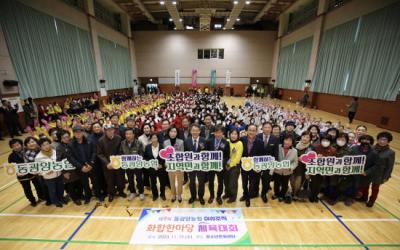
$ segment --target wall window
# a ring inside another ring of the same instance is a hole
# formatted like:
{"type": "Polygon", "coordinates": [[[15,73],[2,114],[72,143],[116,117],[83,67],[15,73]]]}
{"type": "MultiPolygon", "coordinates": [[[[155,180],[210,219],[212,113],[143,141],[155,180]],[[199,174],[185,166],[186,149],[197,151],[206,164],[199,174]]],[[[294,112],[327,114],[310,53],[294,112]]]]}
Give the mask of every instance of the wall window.
{"type": "Polygon", "coordinates": [[[214,48],[210,49],[198,49],[198,59],[224,59],[224,49],[218,48],[214,48]]]}

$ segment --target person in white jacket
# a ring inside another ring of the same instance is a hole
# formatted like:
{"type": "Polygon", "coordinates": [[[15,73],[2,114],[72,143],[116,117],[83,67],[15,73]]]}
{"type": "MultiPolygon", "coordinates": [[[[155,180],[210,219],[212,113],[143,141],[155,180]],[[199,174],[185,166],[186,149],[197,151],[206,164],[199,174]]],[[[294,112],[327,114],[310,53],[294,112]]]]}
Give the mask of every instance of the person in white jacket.
{"type": "MultiPolygon", "coordinates": [[[[63,200],[64,186],[62,171],[54,171],[50,170],[52,171],[45,172],[41,174],[43,176],[46,186],[47,184],[50,199],[52,203],[57,207],[62,207],[63,200]]],[[[35,158],[35,162],[41,162],[56,161],[56,151],[51,147],[51,143],[50,139],[46,138],[41,138],[38,143],[40,147],[40,151],[35,158]]]]}
{"type": "Polygon", "coordinates": [[[288,168],[271,170],[271,174],[273,174],[274,184],[274,194],[272,200],[278,198],[280,202],[284,200],[288,203],[291,203],[291,199],[286,196],[288,189],[288,185],[290,177],[293,173],[293,170],[297,167],[298,163],[298,159],[297,150],[293,148],[294,138],[290,135],[286,135],[283,139],[283,144],[279,146],[279,161],[288,160],[290,161],[290,167],[288,168]]]}

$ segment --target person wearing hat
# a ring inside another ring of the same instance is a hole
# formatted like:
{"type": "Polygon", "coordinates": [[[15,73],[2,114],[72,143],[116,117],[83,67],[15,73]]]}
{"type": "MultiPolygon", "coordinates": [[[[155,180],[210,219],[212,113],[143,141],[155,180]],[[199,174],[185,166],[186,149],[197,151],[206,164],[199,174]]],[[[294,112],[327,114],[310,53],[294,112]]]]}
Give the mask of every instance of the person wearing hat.
{"type": "Polygon", "coordinates": [[[94,167],[95,160],[96,156],[94,148],[92,144],[84,135],[84,128],[78,124],[73,127],[73,134],[74,138],[68,145],[69,149],[69,153],[67,159],[76,169],[77,173],[79,174],[84,193],[85,204],[89,203],[91,199],[92,193],[89,183],[89,178],[93,186],[94,192],[97,198],[102,202],[104,198],[100,194],[100,190],[97,179],[95,178],[94,167]]]}
{"type": "Polygon", "coordinates": [[[124,170],[120,168],[114,169],[110,161],[110,156],[118,155],[121,142],[121,137],[115,134],[115,127],[111,124],[105,124],[104,127],[105,134],[98,140],[97,147],[97,156],[102,164],[107,185],[107,192],[109,196],[108,201],[112,202],[117,190],[120,197],[126,198],[128,196],[124,193],[125,183],[124,170]]]}
{"type": "Polygon", "coordinates": [[[294,121],[287,121],[285,125],[285,130],[281,132],[280,137],[280,144],[283,144],[283,139],[288,135],[292,136],[293,138],[293,143],[294,143],[298,142],[300,138],[299,137],[295,132],[296,125],[294,121]]]}
{"type": "MultiPolygon", "coordinates": [[[[374,152],[376,152],[377,156],[375,167],[371,169],[367,169],[364,174],[364,176],[369,177],[366,182],[361,189],[363,199],[368,198],[369,186],[371,185],[372,192],[366,204],[367,207],[373,207],[374,204],[378,196],[380,185],[386,183],[390,178],[393,170],[395,159],[395,152],[390,148],[389,144],[393,138],[391,133],[384,131],[378,134],[377,137],[378,142],[373,147],[374,152]]],[[[360,137],[361,142],[362,137],[360,137]]]]}

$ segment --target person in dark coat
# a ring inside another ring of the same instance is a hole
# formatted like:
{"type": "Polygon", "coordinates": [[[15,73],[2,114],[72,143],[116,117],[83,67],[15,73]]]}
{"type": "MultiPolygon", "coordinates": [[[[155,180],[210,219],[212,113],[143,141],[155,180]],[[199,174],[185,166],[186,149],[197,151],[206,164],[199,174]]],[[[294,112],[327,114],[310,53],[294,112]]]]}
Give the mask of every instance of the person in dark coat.
{"type": "MultiPolygon", "coordinates": [[[[191,197],[189,200],[189,204],[192,204],[196,199],[197,194],[201,205],[205,204],[204,198],[205,186],[206,173],[202,171],[193,171],[189,173],[189,180],[190,180],[189,184],[191,197]],[[195,191],[197,190],[196,185],[196,177],[198,181],[198,193],[195,191]]],[[[184,142],[184,151],[200,152],[205,150],[206,142],[204,138],[200,136],[200,128],[198,124],[193,124],[191,128],[191,137],[187,138],[184,142]]]]}
{"type": "Polygon", "coordinates": [[[372,148],[377,155],[377,159],[376,163],[374,167],[365,171],[364,176],[369,178],[365,178],[364,183],[361,189],[362,195],[363,198],[368,197],[369,186],[371,185],[372,192],[367,203],[367,207],[373,207],[374,204],[378,196],[380,185],[386,183],[390,178],[393,170],[395,159],[395,152],[390,148],[389,144],[393,138],[390,132],[379,132],[377,136],[378,143],[372,148]]]}
{"type": "MultiPolygon", "coordinates": [[[[39,181],[36,175],[30,174],[23,175],[17,175],[17,178],[21,185],[24,191],[25,196],[30,202],[31,206],[35,207],[38,202],[45,200],[45,196],[43,192],[39,181]],[[31,187],[31,181],[35,188],[39,200],[37,200],[33,194],[31,187]]],[[[9,141],[9,145],[12,150],[8,158],[8,163],[14,163],[16,164],[25,163],[24,154],[23,142],[19,139],[12,139],[9,141]]]]}
{"type": "MultiPolygon", "coordinates": [[[[279,157],[279,138],[272,135],[272,123],[268,122],[264,122],[262,126],[262,130],[263,132],[257,135],[257,138],[263,142],[264,148],[264,155],[268,155],[273,156],[277,161],[279,157]]],[[[261,171],[262,189],[261,193],[261,197],[264,203],[268,202],[267,194],[270,187],[270,183],[271,179],[270,175],[269,170],[261,171]]],[[[259,193],[259,185],[260,179],[256,177],[255,189],[253,193],[252,191],[250,194],[251,197],[257,197],[259,193]]]]}
{"type": "Polygon", "coordinates": [[[93,171],[96,155],[93,145],[89,142],[83,134],[84,130],[81,126],[73,126],[74,139],[70,142],[69,147],[69,153],[67,159],[76,169],[79,175],[84,192],[85,205],[89,203],[91,199],[92,193],[89,183],[89,178],[93,186],[94,192],[97,198],[102,202],[104,198],[101,196],[100,191],[95,174],[94,169],[93,171]]]}
{"type": "MultiPolygon", "coordinates": [[[[243,145],[243,153],[242,157],[247,157],[260,156],[264,154],[264,146],[263,141],[256,137],[257,129],[256,125],[250,124],[247,128],[247,136],[241,138],[243,145]]],[[[250,194],[256,190],[257,179],[261,178],[259,177],[260,173],[253,170],[247,171],[242,169],[241,173],[242,181],[243,195],[240,199],[240,201],[245,201],[247,207],[251,206],[250,205],[250,198],[251,198],[250,194]]]]}
{"type": "Polygon", "coordinates": [[[113,125],[109,124],[104,125],[105,134],[97,141],[97,156],[102,164],[107,185],[108,201],[111,202],[113,201],[117,190],[120,197],[126,198],[128,196],[124,193],[125,183],[124,170],[120,168],[116,169],[113,166],[110,161],[110,156],[118,155],[121,142],[121,136],[115,135],[115,131],[113,125]]]}
{"type": "Polygon", "coordinates": [[[212,117],[210,114],[206,114],[204,118],[204,125],[202,126],[201,127],[200,137],[202,137],[206,139],[207,140],[211,138],[215,130],[215,126],[212,125],[213,119],[212,121],[212,117]]]}
{"type": "Polygon", "coordinates": [[[230,151],[229,144],[225,138],[223,138],[224,130],[223,126],[217,125],[215,128],[214,132],[210,139],[206,141],[206,150],[211,151],[222,151],[223,155],[223,169],[220,171],[211,171],[207,172],[209,192],[210,192],[210,197],[207,203],[211,204],[215,198],[214,183],[215,175],[217,175],[218,186],[216,200],[219,205],[223,204],[222,203],[222,196],[224,184],[225,167],[229,159],[230,151]]]}
{"type": "Polygon", "coordinates": [[[18,103],[14,106],[12,106],[10,102],[5,100],[2,100],[2,107],[0,107],[0,113],[3,113],[4,117],[4,121],[5,123],[11,138],[15,136],[21,136],[21,132],[22,134],[24,132],[20,123],[18,113],[18,103]]]}
{"type": "MultiPolygon", "coordinates": [[[[82,186],[80,182],[80,175],[79,177],[78,172],[75,168],[74,170],[67,170],[63,171],[64,181],[64,189],[68,195],[77,206],[82,205],[81,200],[83,191],[82,186]]],[[[59,144],[56,149],[57,161],[61,161],[67,158],[70,153],[70,150],[68,146],[70,142],[70,136],[69,131],[62,130],[59,134],[59,144]]]]}
{"type": "Polygon", "coordinates": [[[164,147],[159,143],[157,134],[152,134],[150,137],[151,143],[145,147],[144,155],[144,159],[148,161],[153,159],[157,159],[159,164],[158,169],[149,168],[150,183],[153,197],[153,201],[157,200],[159,196],[165,201],[166,199],[165,193],[165,189],[168,177],[165,166],[165,161],[159,155],[159,151],[164,147]],[[157,182],[157,177],[160,184],[160,188],[158,193],[157,182]]]}
{"type": "Polygon", "coordinates": [[[281,145],[283,142],[283,138],[288,135],[290,135],[294,138],[293,139],[294,144],[298,142],[300,138],[300,136],[296,134],[295,130],[296,126],[295,122],[293,121],[287,121],[285,124],[285,130],[281,132],[280,137],[280,141],[281,145]]]}
{"type": "Polygon", "coordinates": [[[94,149],[96,155],[94,164],[93,169],[94,167],[94,172],[99,188],[100,193],[100,197],[104,197],[103,198],[107,196],[107,187],[103,169],[101,162],[97,155],[97,143],[98,141],[103,135],[102,125],[98,122],[94,122],[91,129],[92,131],[88,137],[88,140],[92,145],[94,149]]]}

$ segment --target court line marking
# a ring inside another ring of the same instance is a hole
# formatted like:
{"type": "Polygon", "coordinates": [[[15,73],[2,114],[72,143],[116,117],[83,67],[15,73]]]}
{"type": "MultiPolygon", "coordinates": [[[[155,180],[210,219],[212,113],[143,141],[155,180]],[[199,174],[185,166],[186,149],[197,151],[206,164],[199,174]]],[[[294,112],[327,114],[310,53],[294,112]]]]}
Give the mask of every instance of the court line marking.
{"type": "Polygon", "coordinates": [[[386,208],[382,205],[380,203],[376,202],[376,203],[378,206],[379,207],[387,213],[393,217],[400,221],[400,218],[393,213],[391,212],[386,208]]]}
{"type": "Polygon", "coordinates": [[[17,203],[25,197],[25,195],[22,196],[5,207],[0,210],[0,214],[1,213],[4,211],[17,203]]]}
{"type": "MultiPolygon", "coordinates": [[[[244,247],[242,246],[255,247],[259,246],[262,247],[274,247],[279,248],[279,247],[302,248],[346,248],[353,247],[351,248],[369,247],[400,247],[400,244],[384,243],[373,243],[361,245],[357,244],[274,244],[254,243],[249,244],[223,245],[214,245],[210,244],[198,245],[179,245],[175,244],[165,245],[153,245],[156,246],[165,246],[163,247],[172,246],[204,246],[219,247],[223,246],[236,247],[244,247]]],[[[68,242],[67,240],[51,239],[31,238],[1,237],[0,241],[15,241],[36,242],[57,243],[68,242]]],[[[129,241],[104,241],[82,240],[72,240],[68,243],[79,244],[92,244],[115,245],[129,245],[129,241]]],[[[143,246],[153,246],[151,245],[140,245],[143,246]]],[[[132,245],[133,248],[136,245],[132,245]]]]}
{"type": "Polygon", "coordinates": [[[85,218],[80,224],[73,232],[69,237],[64,243],[61,247],[60,249],[65,249],[65,248],[68,244],[74,237],[84,225],[90,218],[95,211],[96,211],[97,207],[96,205],[89,213],[86,213],[86,217],[85,218]]]}
{"type": "MultiPolygon", "coordinates": [[[[282,218],[258,219],[244,218],[243,221],[256,222],[335,222],[338,221],[334,218],[282,218]]],[[[43,218],[76,219],[83,219],[88,216],[82,215],[73,215],[51,214],[28,214],[8,213],[0,214],[0,217],[24,217],[43,218]]],[[[399,220],[392,218],[349,218],[347,219],[342,219],[343,221],[356,222],[399,222],[399,220]]],[[[89,219],[100,220],[138,220],[139,217],[112,216],[98,216],[92,215],[89,219]]]]}
{"type": "Polygon", "coordinates": [[[341,217],[342,217],[341,215],[337,215],[324,201],[320,199],[320,201],[325,207],[337,220],[356,240],[360,243],[360,246],[362,246],[367,250],[369,250],[369,247],[365,245],[365,243],[349,228],[344,222],[341,217]]]}
{"type": "Polygon", "coordinates": [[[15,181],[12,181],[6,184],[1,187],[0,188],[0,192],[1,192],[12,186],[18,182],[18,180],[13,180],[15,181]]]}

